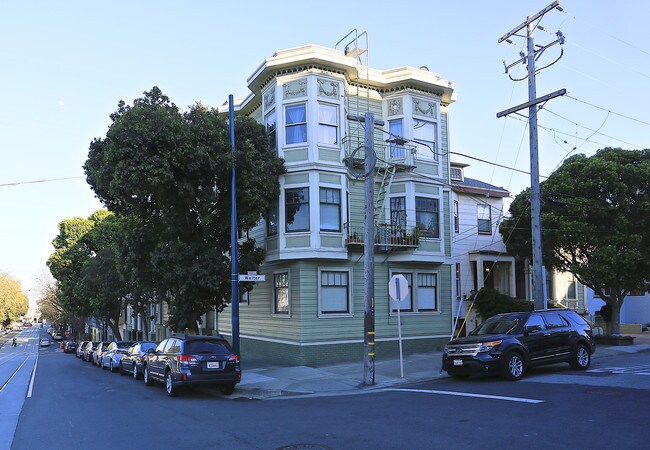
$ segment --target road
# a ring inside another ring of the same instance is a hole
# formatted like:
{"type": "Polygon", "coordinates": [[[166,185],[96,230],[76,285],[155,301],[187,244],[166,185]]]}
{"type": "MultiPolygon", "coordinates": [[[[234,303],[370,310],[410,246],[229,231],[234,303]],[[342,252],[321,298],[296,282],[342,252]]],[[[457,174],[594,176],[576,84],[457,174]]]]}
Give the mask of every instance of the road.
{"type": "Polygon", "coordinates": [[[45,442],[57,448],[121,448],[125,449],[178,448],[274,449],[279,448],[392,449],[470,448],[474,449],[545,448],[608,449],[647,448],[650,436],[647,424],[647,407],[650,403],[650,352],[595,359],[589,372],[572,372],[566,364],[533,370],[521,382],[509,382],[496,378],[472,379],[460,381],[448,378],[355,395],[292,397],[270,400],[230,399],[208,389],[186,391],[180,398],[167,398],[161,385],[146,387],[143,382],[104,371],[55,348],[40,351],[32,397],[25,400],[12,445],[13,449],[30,449],[45,442]]]}
{"type": "Polygon", "coordinates": [[[39,335],[40,327],[30,327],[25,330],[13,335],[17,340],[16,348],[11,345],[11,337],[0,350],[0,449],[9,448],[14,431],[18,422],[19,416],[24,403],[39,350],[39,335]]]}

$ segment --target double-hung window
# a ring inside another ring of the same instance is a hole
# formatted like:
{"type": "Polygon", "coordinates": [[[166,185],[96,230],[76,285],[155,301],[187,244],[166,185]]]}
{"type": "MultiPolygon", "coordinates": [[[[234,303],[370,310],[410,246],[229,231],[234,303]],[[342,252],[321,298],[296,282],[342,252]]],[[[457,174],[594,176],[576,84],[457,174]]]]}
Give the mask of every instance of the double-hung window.
{"type": "Polygon", "coordinates": [[[406,229],[406,197],[391,197],[390,200],[390,223],[392,227],[397,229],[404,230],[406,229]]]}
{"type": "Polygon", "coordinates": [[[309,231],[310,227],[309,226],[309,187],[302,187],[304,188],[286,189],[285,192],[285,214],[286,232],[290,232],[309,231]]]}
{"type": "Polygon", "coordinates": [[[576,283],[575,279],[571,279],[567,280],[567,291],[566,295],[567,299],[576,299],[576,283]]]}
{"type": "Polygon", "coordinates": [[[435,123],[421,120],[414,119],[413,136],[417,148],[416,150],[417,158],[423,160],[438,160],[436,144],[437,127],[435,123]]]}
{"type": "Polygon", "coordinates": [[[433,311],[437,310],[437,274],[431,273],[417,273],[417,307],[418,311],[433,311]]]}
{"type": "Polygon", "coordinates": [[[439,215],[439,206],[438,199],[435,199],[423,197],[415,197],[416,215],[416,220],[417,226],[422,236],[427,237],[440,238],[439,215]]]}
{"type": "Polygon", "coordinates": [[[389,152],[390,159],[404,160],[405,154],[403,142],[403,119],[396,119],[394,120],[388,120],[389,127],[389,131],[390,135],[389,140],[390,143],[389,152]]]}
{"type": "Polygon", "coordinates": [[[288,273],[276,273],[274,276],[274,308],[273,310],[274,314],[282,314],[289,315],[289,277],[288,273]]]}
{"type": "Polygon", "coordinates": [[[490,205],[482,204],[477,204],[477,225],[479,234],[492,234],[491,215],[491,210],[490,205]]]}
{"type": "MultiPolygon", "coordinates": [[[[399,304],[400,311],[406,311],[408,312],[413,311],[413,301],[412,303],[413,295],[413,273],[401,273],[397,272],[392,274],[395,275],[401,274],[405,277],[408,283],[408,292],[406,296],[402,298],[399,304]]],[[[398,308],[398,303],[391,299],[391,308],[393,312],[396,312],[398,308]]]]}
{"type": "Polygon", "coordinates": [[[277,141],[276,134],[277,114],[275,110],[266,115],[266,129],[268,145],[269,150],[273,152],[277,152],[277,141]]]}
{"type": "Polygon", "coordinates": [[[349,273],[346,271],[320,271],[320,312],[323,314],[345,314],[350,313],[349,273]]]}
{"type": "Polygon", "coordinates": [[[319,111],[318,144],[335,145],[338,143],[338,107],[335,105],[323,103],[319,103],[319,111]]]}
{"type": "Polygon", "coordinates": [[[454,229],[455,233],[459,233],[460,232],[459,221],[459,205],[458,201],[455,200],[453,203],[453,210],[454,218],[453,216],[454,222],[454,229]]]}
{"type": "Polygon", "coordinates": [[[307,131],[306,108],[306,103],[301,103],[299,104],[294,104],[285,106],[285,127],[286,145],[305,143],[307,142],[307,131]]]}
{"type": "Polygon", "coordinates": [[[330,231],[341,232],[341,191],[338,189],[325,188],[321,187],[319,195],[320,205],[320,231],[330,231]]]}

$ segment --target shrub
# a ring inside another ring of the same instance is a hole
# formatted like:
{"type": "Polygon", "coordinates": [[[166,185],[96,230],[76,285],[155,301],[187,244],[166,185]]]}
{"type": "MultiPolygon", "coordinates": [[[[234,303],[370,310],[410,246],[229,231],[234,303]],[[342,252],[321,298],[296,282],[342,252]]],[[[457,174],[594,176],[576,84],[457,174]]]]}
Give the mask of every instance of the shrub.
{"type": "Polygon", "coordinates": [[[497,314],[512,312],[532,311],[535,307],[531,301],[519,300],[503,294],[492,288],[484,287],[475,295],[474,306],[479,316],[485,320],[497,314]]]}

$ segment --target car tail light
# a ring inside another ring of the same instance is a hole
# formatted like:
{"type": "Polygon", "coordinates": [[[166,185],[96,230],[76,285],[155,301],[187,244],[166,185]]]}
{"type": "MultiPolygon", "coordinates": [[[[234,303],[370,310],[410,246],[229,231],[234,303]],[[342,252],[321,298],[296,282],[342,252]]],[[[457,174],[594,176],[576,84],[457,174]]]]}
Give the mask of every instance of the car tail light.
{"type": "Polygon", "coordinates": [[[234,354],[231,354],[228,359],[229,362],[232,362],[239,363],[240,359],[238,355],[234,354]]]}
{"type": "Polygon", "coordinates": [[[144,363],[145,361],[145,356],[141,356],[141,362],[144,363]]]}
{"type": "Polygon", "coordinates": [[[116,350],[115,354],[116,353],[117,354],[121,354],[122,353],[121,350],[116,350]]]}
{"type": "Polygon", "coordinates": [[[196,363],[197,361],[195,357],[194,356],[181,354],[181,355],[178,356],[178,361],[182,364],[187,364],[196,363]]]}

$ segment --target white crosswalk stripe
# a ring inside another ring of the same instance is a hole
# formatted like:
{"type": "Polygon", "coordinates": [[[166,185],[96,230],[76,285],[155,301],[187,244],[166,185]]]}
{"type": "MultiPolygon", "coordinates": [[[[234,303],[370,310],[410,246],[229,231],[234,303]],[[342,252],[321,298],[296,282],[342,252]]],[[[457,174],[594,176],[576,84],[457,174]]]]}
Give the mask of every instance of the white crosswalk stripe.
{"type": "Polygon", "coordinates": [[[601,373],[624,374],[646,375],[650,375],[650,365],[637,365],[635,366],[620,367],[618,366],[601,368],[591,369],[587,370],[587,372],[594,373],[601,373]]]}

